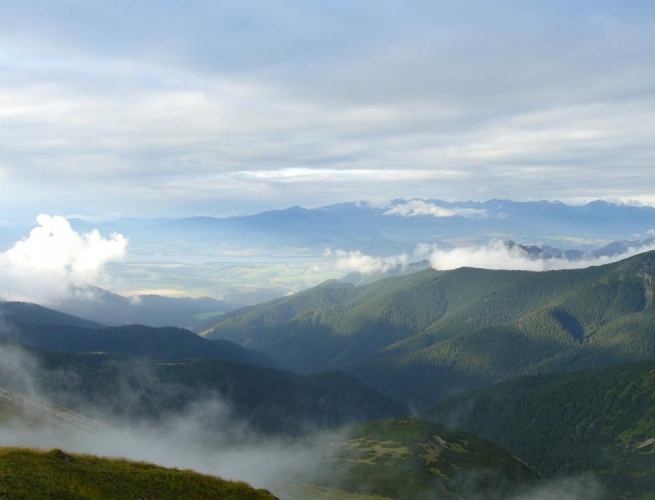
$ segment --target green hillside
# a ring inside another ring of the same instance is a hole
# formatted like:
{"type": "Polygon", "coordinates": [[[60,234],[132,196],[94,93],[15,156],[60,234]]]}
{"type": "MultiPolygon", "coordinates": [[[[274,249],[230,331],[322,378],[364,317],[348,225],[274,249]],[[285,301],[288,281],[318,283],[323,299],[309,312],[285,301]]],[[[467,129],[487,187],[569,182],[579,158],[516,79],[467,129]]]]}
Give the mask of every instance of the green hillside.
{"type": "Polygon", "coordinates": [[[426,417],[474,433],[520,456],[536,466],[540,472],[552,476],[590,471],[594,471],[611,491],[621,498],[641,498],[640,494],[655,493],[655,360],[616,367],[564,374],[523,377],[466,393],[440,403],[424,412],[426,417]]]}
{"type": "Polygon", "coordinates": [[[45,452],[34,450],[11,448],[0,448],[0,498],[35,500],[87,500],[107,499],[178,500],[182,498],[192,500],[273,500],[277,498],[265,490],[256,490],[242,482],[227,481],[193,472],[164,468],[149,464],[113,459],[107,459],[86,455],[69,454],[59,450],[45,452]]]}
{"type": "Polygon", "coordinates": [[[102,326],[101,324],[57,311],[36,304],[25,302],[10,302],[0,301],[0,319],[2,319],[1,325],[6,328],[12,325],[59,325],[74,326],[84,328],[98,328],[102,326]]]}
{"type": "Polygon", "coordinates": [[[655,318],[653,278],[655,253],[650,252],[613,264],[585,269],[543,272],[495,271],[465,268],[444,272],[429,270],[405,276],[388,278],[369,285],[357,287],[335,282],[263,305],[226,314],[204,335],[238,342],[267,355],[288,369],[309,373],[333,367],[344,369],[385,393],[423,407],[455,393],[525,374],[558,372],[612,365],[655,357],[655,318]]]}
{"type": "Polygon", "coordinates": [[[334,372],[309,375],[299,375],[281,370],[215,360],[168,361],[164,362],[103,354],[54,352],[30,349],[29,357],[38,368],[33,370],[29,381],[25,380],[24,374],[0,371],[0,387],[20,391],[28,390],[27,383],[56,404],[87,415],[111,415],[117,418],[133,420],[157,420],[177,415],[182,415],[196,404],[216,400],[228,403],[233,417],[247,422],[257,430],[267,433],[297,434],[309,429],[335,427],[358,421],[399,416],[407,413],[405,406],[389,399],[353,377],[342,372],[334,372]]]}
{"type": "Polygon", "coordinates": [[[539,474],[525,463],[502,450],[474,436],[423,420],[408,418],[370,422],[353,425],[344,430],[346,438],[333,442],[327,450],[322,474],[314,482],[315,486],[336,488],[347,492],[370,495],[377,495],[384,498],[413,500],[430,498],[503,499],[515,491],[534,484],[540,479],[539,474]]]}
{"type": "Polygon", "coordinates": [[[270,367],[275,364],[264,355],[235,343],[223,340],[209,340],[187,330],[173,327],[163,327],[157,328],[141,325],[129,325],[114,327],[87,328],[69,325],[49,324],[22,324],[17,322],[8,327],[0,324],[0,338],[7,338],[24,344],[43,349],[76,352],[99,352],[147,358],[151,359],[177,361],[192,359],[213,359],[270,367]]]}

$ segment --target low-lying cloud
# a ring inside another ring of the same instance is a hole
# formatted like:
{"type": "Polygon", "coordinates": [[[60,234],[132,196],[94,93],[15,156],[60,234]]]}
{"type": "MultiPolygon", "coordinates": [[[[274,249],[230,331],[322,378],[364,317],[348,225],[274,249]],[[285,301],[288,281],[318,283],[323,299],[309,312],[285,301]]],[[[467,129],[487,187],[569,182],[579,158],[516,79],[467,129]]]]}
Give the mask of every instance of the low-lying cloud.
{"type": "Polygon", "coordinates": [[[34,228],[26,239],[16,242],[12,248],[0,254],[0,272],[1,298],[5,300],[15,300],[36,302],[42,304],[54,304],[89,286],[96,284],[108,262],[119,260],[125,258],[128,241],[123,235],[114,234],[108,239],[103,238],[97,230],[82,234],[75,232],[64,217],[41,214],[37,218],[38,226],[34,228]]]}
{"type": "Polygon", "coordinates": [[[625,252],[609,256],[591,257],[579,259],[572,259],[553,257],[534,257],[527,253],[519,246],[510,246],[501,241],[494,241],[484,245],[460,247],[449,249],[438,249],[433,251],[429,258],[430,263],[433,268],[439,270],[450,270],[463,267],[470,267],[497,270],[513,270],[542,271],[568,269],[577,269],[616,262],[644,252],[655,249],[655,245],[647,245],[630,248],[625,252]]]}
{"type": "Polygon", "coordinates": [[[329,251],[326,256],[335,258],[334,266],[335,270],[356,272],[366,275],[385,272],[397,268],[405,267],[410,263],[428,259],[431,268],[438,270],[451,270],[463,267],[468,267],[495,270],[509,270],[542,271],[570,269],[577,269],[613,263],[647,251],[655,250],[655,243],[637,244],[624,252],[600,257],[586,256],[579,259],[573,259],[530,254],[518,245],[511,245],[499,240],[480,245],[473,245],[444,249],[435,245],[419,244],[411,255],[406,253],[385,257],[376,257],[364,254],[359,251],[329,251]]]}
{"type": "Polygon", "coordinates": [[[400,266],[406,266],[409,262],[409,256],[405,254],[387,257],[375,257],[366,255],[359,251],[348,251],[338,250],[334,251],[328,250],[326,253],[326,257],[334,259],[334,268],[338,271],[355,271],[364,274],[371,274],[385,272],[400,266]]]}
{"type": "Polygon", "coordinates": [[[393,215],[406,217],[425,216],[431,216],[439,218],[446,218],[458,216],[468,218],[482,218],[487,216],[487,211],[483,209],[461,208],[446,208],[420,200],[412,200],[405,203],[393,206],[383,213],[388,216],[393,215]]]}

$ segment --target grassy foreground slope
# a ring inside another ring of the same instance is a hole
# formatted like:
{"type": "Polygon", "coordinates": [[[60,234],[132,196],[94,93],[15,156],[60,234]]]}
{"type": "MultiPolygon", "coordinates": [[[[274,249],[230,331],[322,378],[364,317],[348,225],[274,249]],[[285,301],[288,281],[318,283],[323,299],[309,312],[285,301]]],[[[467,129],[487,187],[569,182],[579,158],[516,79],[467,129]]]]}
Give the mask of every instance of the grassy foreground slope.
{"type": "Polygon", "coordinates": [[[447,498],[487,499],[504,498],[511,493],[535,484],[541,478],[537,472],[520,460],[497,447],[472,435],[420,419],[406,418],[362,423],[347,427],[344,440],[334,442],[326,452],[324,474],[315,482],[318,486],[339,488],[348,492],[378,496],[395,499],[447,498]]]}
{"type": "Polygon", "coordinates": [[[473,433],[525,458],[542,472],[551,476],[593,471],[599,476],[607,488],[622,498],[638,498],[642,494],[655,492],[655,360],[616,367],[564,374],[525,377],[500,383],[493,386],[468,392],[437,404],[425,412],[426,417],[473,433]]]}
{"type": "Polygon", "coordinates": [[[310,372],[332,367],[345,369],[386,394],[423,406],[464,390],[531,373],[548,373],[607,366],[655,357],[655,306],[655,252],[649,252],[617,263],[584,269],[542,272],[499,271],[465,268],[444,272],[429,270],[406,276],[394,277],[361,287],[332,283],[260,306],[226,314],[205,334],[209,337],[235,341],[266,354],[288,369],[310,372]]]}
{"type": "Polygon", "coordinates": [[[165,468],[149,464],[66,453],[60,450],[45,452],[35,450],[11,448],[0,448],[0,497],[4,498],[38,500],[43,499],[75,500],[110,499],[123,500],[131,498],[166,500],[192,499],[247,500],[273,500],[277,498],[265,490],[256,490],[244,483],[227,481],[193,472],[165,468]]]}

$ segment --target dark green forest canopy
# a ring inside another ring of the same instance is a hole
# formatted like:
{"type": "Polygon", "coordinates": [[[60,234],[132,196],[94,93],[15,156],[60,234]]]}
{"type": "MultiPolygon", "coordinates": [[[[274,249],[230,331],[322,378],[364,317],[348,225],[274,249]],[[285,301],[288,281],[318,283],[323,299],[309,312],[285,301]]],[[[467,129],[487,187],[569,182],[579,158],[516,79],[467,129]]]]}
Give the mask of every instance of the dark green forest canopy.
{"type": "Polygon", "coordinates": [[[655,492],[655,360],[614,367],[572,373],[523,377],[465,393],[437,404],[423,413],[427,418],[471,432],[520,456],[549,476],[573,475],[587,471],[595,472],[609,489],[624,498],[634,498],[640,493],[655,492]]]}

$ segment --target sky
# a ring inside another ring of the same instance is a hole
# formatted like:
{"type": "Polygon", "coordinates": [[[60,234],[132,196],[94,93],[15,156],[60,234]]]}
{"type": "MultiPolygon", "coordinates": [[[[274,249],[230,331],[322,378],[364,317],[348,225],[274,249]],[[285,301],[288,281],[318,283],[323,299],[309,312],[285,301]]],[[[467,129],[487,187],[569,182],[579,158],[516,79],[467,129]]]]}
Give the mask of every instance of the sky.
{"type": "Polygon", "coordinates": [[[379,204],[394,198],[557,200],[575,202],[597,198],[655,204],[655,3],[651,1],[459,1],[380,0],[252,1],[89,1],[0,0],[0,222],[41,214],[110,217],[119,214],[140,217],[244,214],[297,205],[309,207],[359,199],[379,204]]]}

